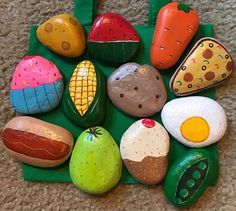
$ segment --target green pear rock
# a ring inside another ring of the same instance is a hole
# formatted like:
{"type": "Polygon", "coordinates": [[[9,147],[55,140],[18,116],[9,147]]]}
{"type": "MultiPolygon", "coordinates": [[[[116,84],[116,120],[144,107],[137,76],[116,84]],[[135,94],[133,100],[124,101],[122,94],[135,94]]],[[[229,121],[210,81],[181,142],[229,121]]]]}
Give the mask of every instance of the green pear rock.
{"type": "Polygon", "coordinates": [[[122,171],[122,162],[118,146],[110,134],[104,128],[100,127],[93,127],[84,131],[78,138],[74,148],[72,154],[69,167],[70,175],[73,182],[78,188],[84,192],[95,194],[101,194],[106,192],[116,185],[119,181],[121,177],[122,171]]]}

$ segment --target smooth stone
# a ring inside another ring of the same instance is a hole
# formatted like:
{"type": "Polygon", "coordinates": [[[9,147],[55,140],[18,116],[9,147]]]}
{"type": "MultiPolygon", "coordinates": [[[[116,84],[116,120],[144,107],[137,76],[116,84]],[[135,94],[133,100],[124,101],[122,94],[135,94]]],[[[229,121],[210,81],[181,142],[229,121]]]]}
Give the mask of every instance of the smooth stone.
{"type": "Polygon", "coordinates": [[[123,135],[121,139],[120,146],[120,151],[122,159],[124,163],[131,175],[139,181],[144,184],[157,184],[161,182],[165,176],[167,171],[168,163],[168,157],[167,157],[169,150],[169,137],[167,132],[164,127],[157,122],[151,119],[142,119],[137,121],[129,127],[123,135]]]}
{"type": "Polygon", "coordinates": [[[91,29],[88,36],[88,40],[87,44],[89,53],[95,58],[102,62],[112,64],[119,64],[124,63],[132,59],[135,55],[138,49],[140,44],[140,40],[139,36],[131,24],[123,17],[115,13],[104,13],[95,20],[91,29]]]}
{"type": "Polygon", "coordinates": [[[132,116],[139,117],[146,117],[151,116],[155,114],[161,110],[165,103],[167,99],[167,95],[165,86],[162,78],[160,74],[156,69],[151,66],[147,65],[140,65],[136,63],[126,63],[113,72],[108,79],[107,84],[107,89],[108,95],[114,105],[124,112],[132,116]]]}
{"type": "Polygon", "coordinates": [[[105,100],[106,100],[105,95],[106,95],[105,82],[103,76],[100,71],[96,69],[92,62],[88,60],[84,60],[78,64],[73,73],[71,77],[65,92],[62,103],[64,112],[68,119],[69,119],[76,124],[80,126],[87,127],[93,126],[100,125],[103,120],[105,116],[106,111],[105,100]]]}
{"type": "Polygon", "coordinates": [[[222,139],[226,131],[227,127],[227,117],[222,107],[215,101],[211,99],[206,97],[196,96],[190,97],[185,97],[173,100],[167,103],[163,108],[161,115],[162,121],[164,125],[168,132],[180,142],[185,145],[191,147],[205,147],[215,143],[222,139]]]}
{"type": "Polygon", "coordinates": [[[188,5],[175,2],[171,2],[163,7],[158,14],[157,21],[153,37],[151,49],[150,53],[152,65],[158,69],[161,70],[167,69],[175,65],[178,61],[188,45],[197,31],[199,26],[199,18],[197,12],[189,7],[188,5]]]}
{"type": "Polygon", "coordinates": [[[71,178],[74,184],[81,190],[88,193],[95,194],[100,194],[104,193],[108,191],[116,185],[119,181],[121,177],[122,171],[122,161],[120,155],[119,149],[116,143],[112,137],[104,128],[100,127],[93,127],[84,131],[78,138],[75,146],[73,150],[70,162],[69,169],[71,178]]]}
{"type": "Polygon", "coordinates": [[[174,205],[178,207],[184,208],[192,206],[201,196],[207,188],[209,186],[215,185],[219,175],[218,168],[218,161],[208,150],[204,149],[193,149],[186,152],[173,163],[169,169],[166,176],[164,184],[164,192],[168,200],[174,205]],[[206,167],[205,169],[199,169],[200,163],[205,163],[206,167]]]}
{"type": "Polygon", "coordinates": [[[65,13],[65,14],[58,15],[51,18],[46,21],[39,26],[37,30],[37,36],[40,42],[48,48],[54,52],[63,56],[68,57],[77,57],[83,54],[86,44],[84,31],[79,21],[74,18],[74,17],[70,15],[65,13]]]}
{"type": "Polygon", "coordinates": [[[11,119],[5,126],[2,131],[1,138],[2,136],[3,145],[7,153],[18,161],[31,165],[45,168],[58,166],[67,160],[71,154],[74,143],[73,137],[71,133],[67,130],[61,127],[38,119],[26,116],[22,116],[11,119]]]}
{"type": "Polygon", "coordinates": [[[180,96],[188,95],[199,92],[203,90],[217,85],[227,79],[231,74],[233,70],[234,63],[232,58],[230,54],[227,50],[218,40],[209,37],[205,37],[198,41],[195,45],[182,63],[178,68],[172,77],[170,83],[170,88],[175,95],[180,96]]]}
{"type": "Polygon", "coordinates": [[[54,109],[60,104],[64,88],[63,81],[63,77],[57,67],[53,63],[46,59],[40,56],[29,56],[20,61],[16,68],[12,78],[11,85],[11,94],[10,98],[12,106],[13,106],[16,112],[24,114],[36,114],[48,112],[54,109]]]}

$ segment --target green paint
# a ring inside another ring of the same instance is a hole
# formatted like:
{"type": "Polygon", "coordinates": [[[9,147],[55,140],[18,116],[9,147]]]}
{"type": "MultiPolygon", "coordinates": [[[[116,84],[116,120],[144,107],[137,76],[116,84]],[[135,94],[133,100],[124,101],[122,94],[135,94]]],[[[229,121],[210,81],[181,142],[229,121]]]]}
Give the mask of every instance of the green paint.
{"type": "Polygon", "coordinates": [[[72,153],[69,169],[72,180],[75,185],[80,189],[85,192],[96,194],[101,194],[106,192],[116,185],[119,181],[121,177],[122,171],[122,161],[120,155],[119,149],[117,145],[112,137],[104,128],[100,127],[96,127],[85,130],[78,138],[75,146],[72,153]]]}
{"type": "Polygon", "coordinates": [[[140,43],[138,42],[124,42],[120,41],[122,42],[88,42],[87,45],[88,50],[91,56],[92,57],[106,64],[111,65],[124,63],[132,59],[136,53],[139,47],[140,43]]]}
{"type": "Polygon", "coordinates": [[[188,207],[195,203],[205,190],[212,182],[218,175],[218,165],[215,159],[211,154],[211,152],[205,149],[192,149],[185,153],[178,159],[177,159],[169,169],[164,183],[164,192],[169,201],[176,206],[181,207],[188,207]]]}
{"type": "Polygon", "coordinates": [[[178,10],[182,10],[186,13],[187,13],[191,12],[189,11],[192,10],[189,6],[190,5],[184,4],[179,4],[178,6],[178,10]]]}
{"type": "Polygon", "coordinates": [[[99,125],[101,124],[105,117],[106,109],[106,83],[102,74],[98,69],[95,65],[95,67],[97,80],[97,88],[95,97],[92,103],[86,113],[82,116],[80,114],[75,106],[74,102],[72,102],[69,91],[69,82],[64,93],[63,99],[62,100],[62,104],[63,110],[67,118],[71,120],[74,123],[79,126],[85,127],[89,127],[99,125]]]}

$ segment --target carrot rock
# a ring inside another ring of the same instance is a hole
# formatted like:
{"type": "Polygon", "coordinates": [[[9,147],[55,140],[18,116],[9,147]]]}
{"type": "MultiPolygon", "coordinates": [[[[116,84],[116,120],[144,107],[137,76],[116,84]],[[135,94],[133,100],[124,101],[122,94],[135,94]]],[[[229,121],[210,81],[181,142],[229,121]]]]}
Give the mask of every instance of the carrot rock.
{"type": "Polygon", "coordinates": [[[189,7],[189,6],[184,4],[180,4],[177,2],[172,2],[163,7],[160,11],[158,15],[157,22],[153,38],[151,49],[151,61],[152,65],[161,70],[169,68],[176,64],[179,59],[189,43],[197,31],[199,24],[199,18],[197,12],[189,7]]]}

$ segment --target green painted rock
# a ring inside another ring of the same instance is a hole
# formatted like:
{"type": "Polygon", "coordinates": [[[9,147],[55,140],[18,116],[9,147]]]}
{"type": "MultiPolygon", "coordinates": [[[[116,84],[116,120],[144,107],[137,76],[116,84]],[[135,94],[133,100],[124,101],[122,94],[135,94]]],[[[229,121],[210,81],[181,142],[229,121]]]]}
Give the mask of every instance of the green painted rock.
{"type": "Polygon", "coordinates": [[[164,192],[169,201],[174,205],[178,207],[188,207],[195,203],[203,193],[207,187],[211,185],[216,181],[218,177],[218,165],[217,161],[213,158],[208,150],[202,149],[194,149],[190,150],[173,164],[168,171],[165,181],[164,186],[164,192]]]}
{"type": "Polygon", "coordinates": [[[119,15],[114,13],[105,13],[100,16],[95,20],[90,32],[88,36],[88,42],[87,44],[89,52],[92,56],[99,60],[99,61],[111,64],[119,64],[124,63],[128,61],[133,58],[139,47],[140,43],[140,39],[137,33],[130,23],[126,19],[119,15]]]}
{"type": "Polygon", "coordinates": [[[105,97],[106,91],[105,82],[103,77],[101,73],[95,69],[94,65],[88,60],[84,60],[78,64],[73,73],[64,95],[63,104],[63,109],[65,114],[71,121],[80,126],[87,127],[98,125],[102,122],[105,116],[105,97]]]}
{"type": "Polygon", "coordinates": [[[71,158],[70,163],[69,169],[71,178],[74,184],[80,189],[85,192],[93,194],[101,194],[106,192],[116,185],[119,181],[121,177],[122,169],[122,162],[117,144],[112,137],[104,128],[100,127],[94,127],[86,130],[80,135],[73,150],[71,158]]]}

